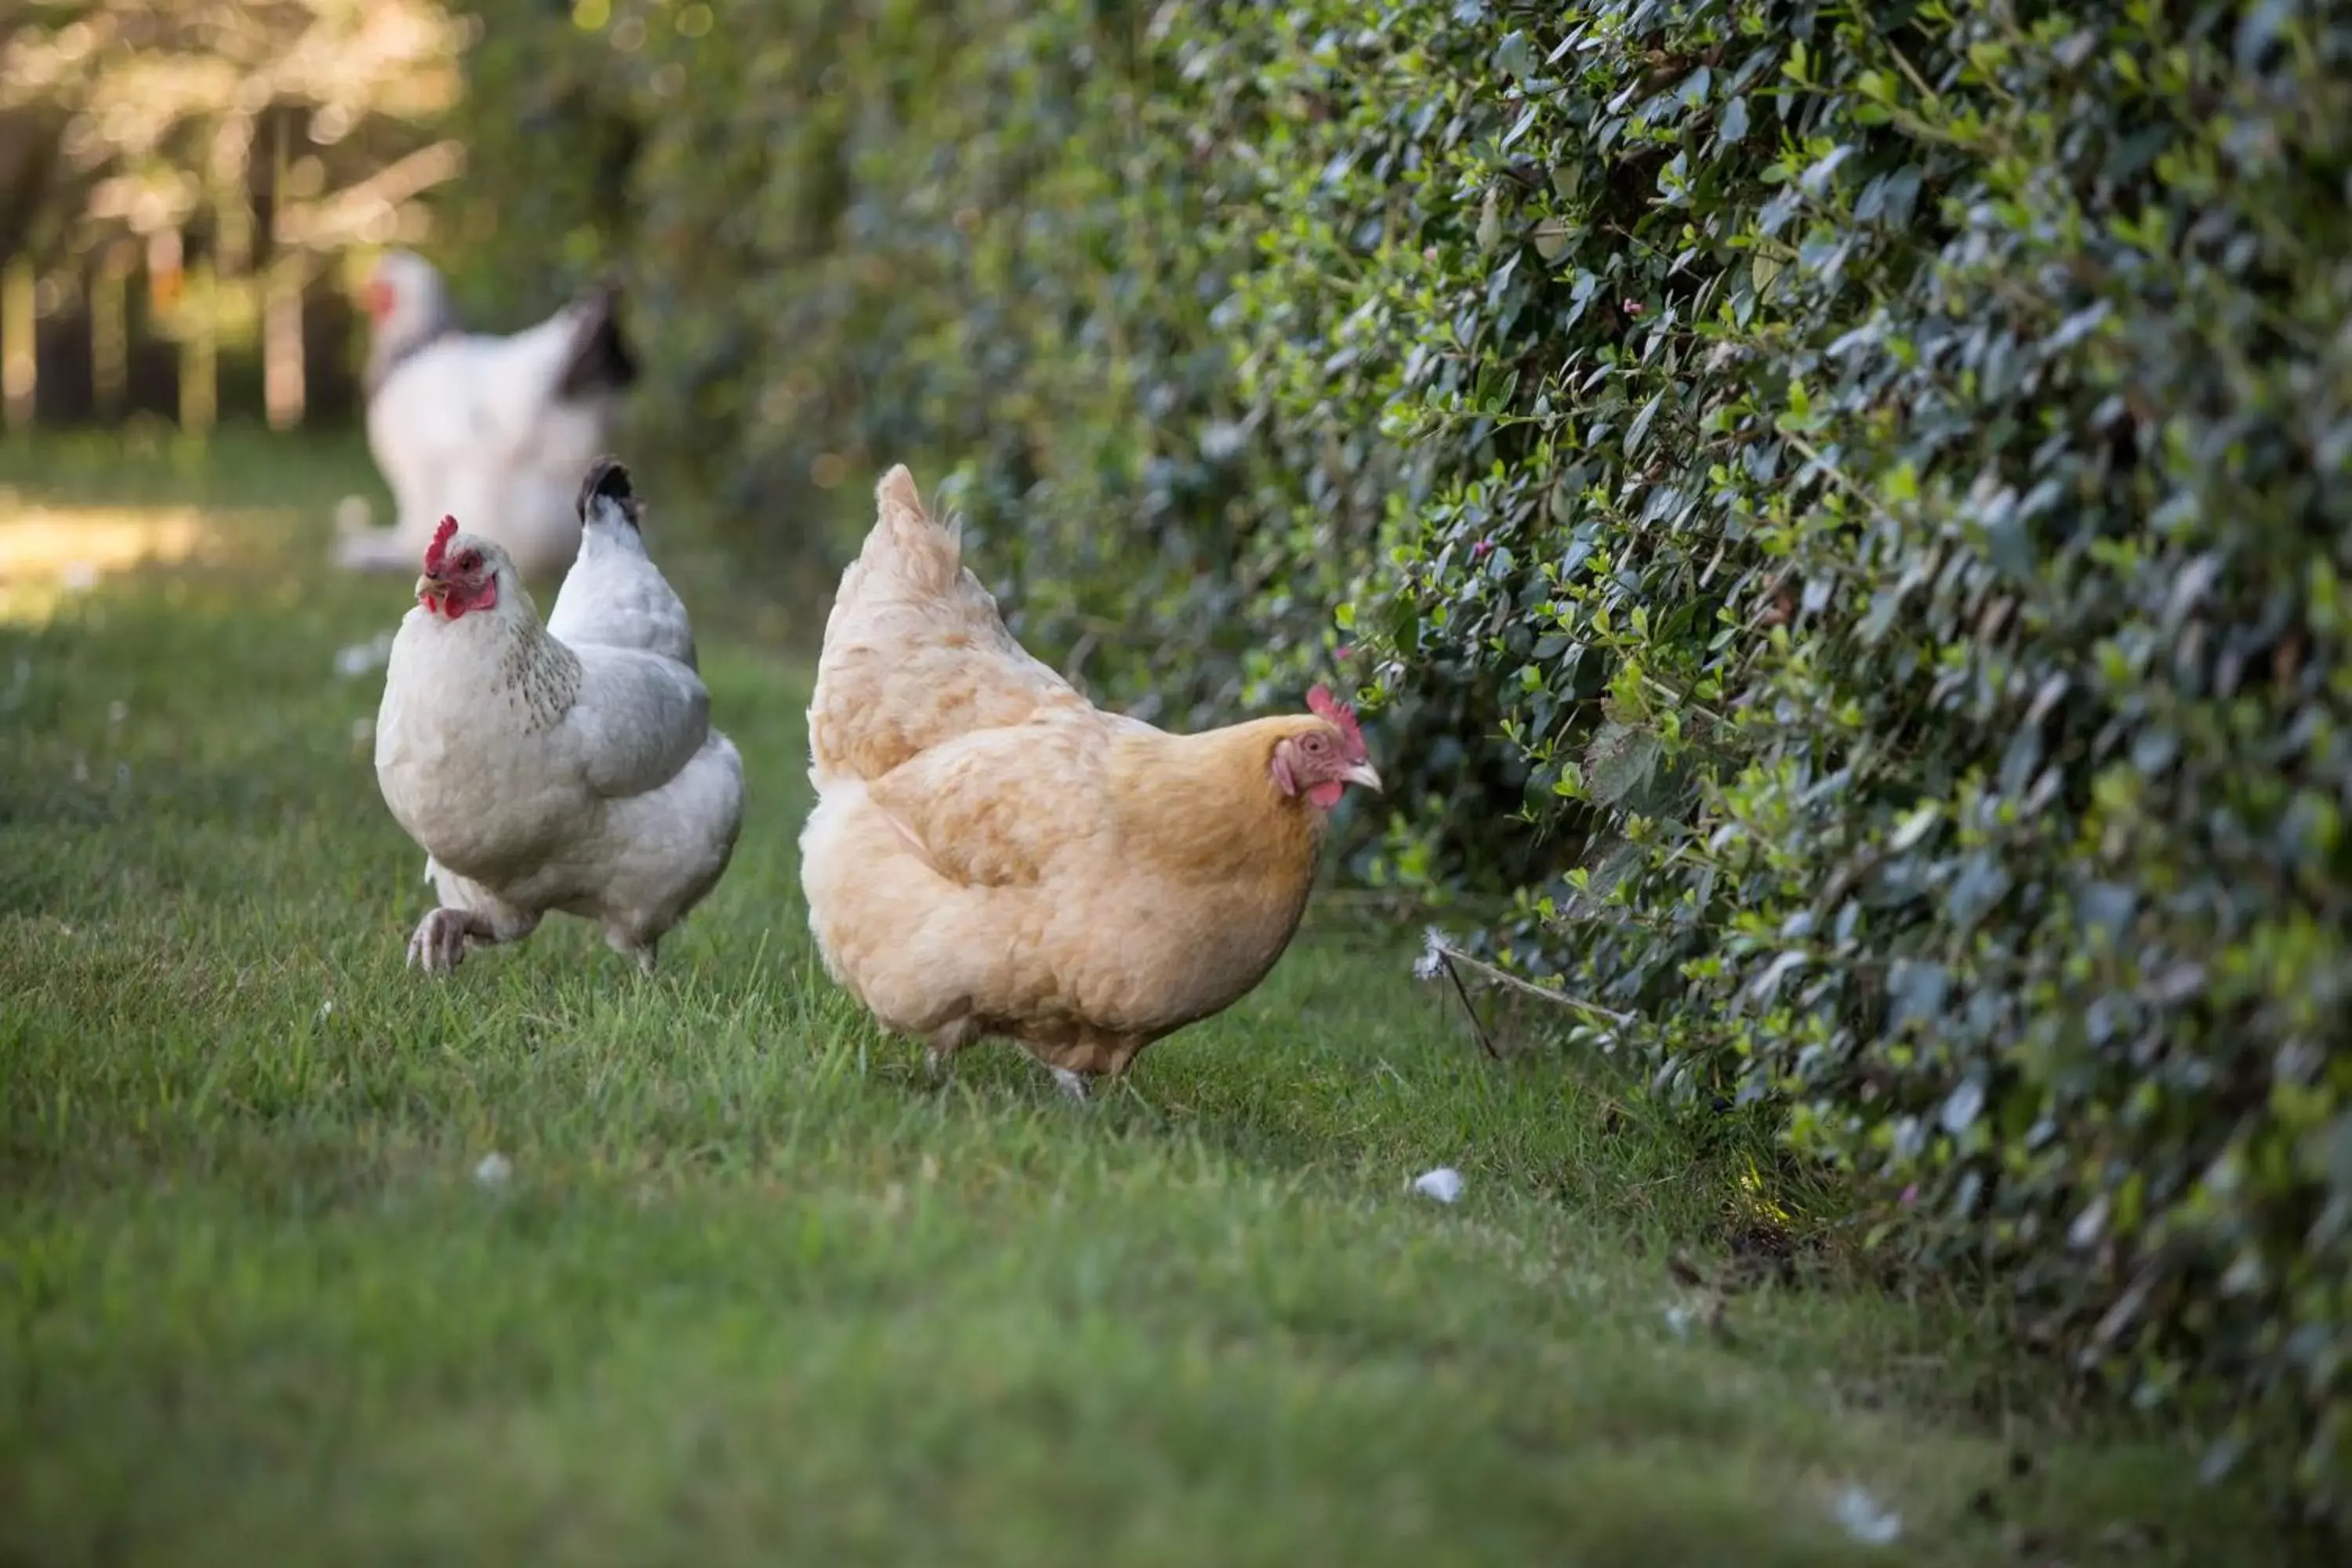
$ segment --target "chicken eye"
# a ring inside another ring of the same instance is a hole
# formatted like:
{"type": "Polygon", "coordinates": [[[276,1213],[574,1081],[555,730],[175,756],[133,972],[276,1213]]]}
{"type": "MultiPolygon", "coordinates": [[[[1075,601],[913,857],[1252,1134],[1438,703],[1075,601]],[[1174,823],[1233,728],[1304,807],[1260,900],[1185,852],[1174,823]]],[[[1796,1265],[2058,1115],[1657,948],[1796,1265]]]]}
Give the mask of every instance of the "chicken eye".
{"type": "Polygon", "coordinates": [[[479,569],[481,560],[478,552],[469,550],[460,557],[459,564],[460,570],[470,573],[479,569]]]}
{"type": "Polygon", "coordinates": [[[1319,733],[1310,732],[1305,739],[1305,745],[1308,751],[1319,753],[1328,748],[1328,738],[1319,733]]]}

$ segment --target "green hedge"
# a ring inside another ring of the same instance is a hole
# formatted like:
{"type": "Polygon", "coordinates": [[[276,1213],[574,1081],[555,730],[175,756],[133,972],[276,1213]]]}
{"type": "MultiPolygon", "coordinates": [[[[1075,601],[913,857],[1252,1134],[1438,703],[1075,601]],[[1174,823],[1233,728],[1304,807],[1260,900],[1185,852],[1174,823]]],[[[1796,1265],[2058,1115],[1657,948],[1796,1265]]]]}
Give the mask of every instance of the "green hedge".
{"type": "MultiPolygon", "coordinates": [[[[1923,1268],[1983,1275],[2089,1373],[2207,1422],[2220,1466],[2246,1449],[2340,1523],[2352,1505],[2352,975],[2345,574],[2352,572],[2352,19],[2318,5],[1589,3],[800,0],[766,10],[583,2],[570,17],[501,0],[486,7],[482,112],[510,123],[501,84],[572,60],[630,162],[618,206],[584,193],[524,244],[584,228],[626,257],[656,338],[643,439],[691,458],[743,525],[813,540],[896,457],[958,463],[962,501],[1029,640],[1116,700],[1177,723],[1225,719],[1340,662],[1377,709],[1382,768],[1405,784],[1354,868],[1381,881],[1518,888],[1496,957],[1633,1025],[1578,1026],[1668,1094],[1727,1095],[1784,1107],[1792,1146],[1849,1167],[1878,1242],[1923,1268]]],[[[475,175],[502,197],[546,153],[475,175]]]]}

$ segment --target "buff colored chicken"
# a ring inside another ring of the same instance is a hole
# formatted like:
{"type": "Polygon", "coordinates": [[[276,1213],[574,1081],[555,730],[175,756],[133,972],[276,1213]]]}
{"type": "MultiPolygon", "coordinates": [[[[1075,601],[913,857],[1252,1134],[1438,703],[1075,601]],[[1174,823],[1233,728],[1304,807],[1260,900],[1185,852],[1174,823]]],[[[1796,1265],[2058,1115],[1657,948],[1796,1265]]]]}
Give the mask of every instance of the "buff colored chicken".
{"type": "Polygon", "coordinates": [[[713,888],[729,864],[741,820],[745,784],[738,748],[712,726],[684,608],[646,554],[639,529],[641,510],[622,465],[605,458],[593,466],[577,500],[584,532],[579,558],[544,626],[505,550],[445,518],[425,552],[416,596],[394,641],[376,731],[375,773],[391,813],[427,854],[426,873],[439,898],[409,941],[410,963],[443,973],[461,963],[467,945],[520,941],[551,910],[599,922],[610,945],[653,971],[659,941],[713,888]]]}
{"type": "Polygon", "coordinates": [[[809,721],[816,804],[802,833],[802,879],[824,968],[887,1027],[927,1040],[935,1071],[964,1046],[986,1037],[1010,1037],[1047,1065],[1066,1092],[1083,1098],[1091,1077],[1120,1074],[1147,1045],[1233,1005],[1269,973],[1302,919],[1328,813],[1349,784],[1381,788],[1351,711],[1317,687],[1309,711],[1181,736],[1096,708],[1013,640],[989,594],[962,564],[959,533],[930,518],[903,465],[877,486],[878,521],[843,578],[827,624],[809,721]]]}

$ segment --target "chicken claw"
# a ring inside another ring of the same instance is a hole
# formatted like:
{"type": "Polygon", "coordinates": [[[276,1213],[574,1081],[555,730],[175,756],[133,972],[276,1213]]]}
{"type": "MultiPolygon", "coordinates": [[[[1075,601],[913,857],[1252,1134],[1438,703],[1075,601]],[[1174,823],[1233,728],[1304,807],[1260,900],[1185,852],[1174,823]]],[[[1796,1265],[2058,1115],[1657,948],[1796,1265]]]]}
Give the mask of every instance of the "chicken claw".
{"type": "Polygon", "coordinates": [[[1075,1100],[1084,1102],[1089,1100],[1089,1089],[1086,1078],[1074,1070],[1059,1067],[1051,1067],[1051,1071],[1057,1086],[1063,1094],[1075,1100]]]}
{"type": "Polygon", "coordinates": [[[478,921],[463,910],[441,906],[430,911],[419,923],[407,944],[407,963],[410,967],[421,966],[428,974],[446,974],[452,972],[463,962],[467,939],[478,921]]]}

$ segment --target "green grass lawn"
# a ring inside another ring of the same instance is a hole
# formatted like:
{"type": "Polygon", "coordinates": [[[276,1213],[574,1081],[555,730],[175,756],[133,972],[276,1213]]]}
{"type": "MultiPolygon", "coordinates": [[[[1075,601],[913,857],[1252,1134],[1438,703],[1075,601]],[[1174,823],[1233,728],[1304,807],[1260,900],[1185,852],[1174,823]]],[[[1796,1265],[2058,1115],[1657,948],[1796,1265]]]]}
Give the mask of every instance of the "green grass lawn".
{"type": "Polygon", "coordinates": [[[1646,1121],[1553,1056],[1488,1064],[1440,991],[1410,977],[1414,936],[1324,908],[1258,994],[1145,1054],[1129,1087],[1076,1107],[1009,1048],[970,1051],[945,1089],[828,987],[812,957],[793,858],[803,808],[805,666],[727,624],[703,628],[716,715],[744,752],[752,803],[733,868],[646,979],[562,917],[436,984],[403,970],[404,937],[427,905],[420,860],[378,800],[364,738],[382,674],[338,675],[334,654],[395,624],[405,583],[331,581],[320,565],[333,499],[378,489],[355,446],[226,437],[210,459],[12,437],[0,449],[0,536],[29,505],[205,505],[216,540],[194,565],[110,578],[62,602],[2,584],[0,635],[0,1563],[694,1563],[1785,1564],[2093,1561],[2137,1533],[2139,1562],[2282,1562],[2246,1496],[2197,1488],[2189,1438],[2071,1410],[2044,1379],[1990,1352],[1963,1311],[1828,1280],[1732,1296],[1721,1334],[1683,1323],[1670,1248],[1713,1267],[1740,1152],[1646,1121]],[[1833,1509],[1850,1485],[1901,1517],[1894,1545],[1854,1540],[1833,1509]],[[1469,1178],[1456,1207],[1409,1194],[1412,1175],[1448,1163],[1469,1178]],[[476,1179],[493,1151],[512,1162],[504,1184],[476,1179]]]}

